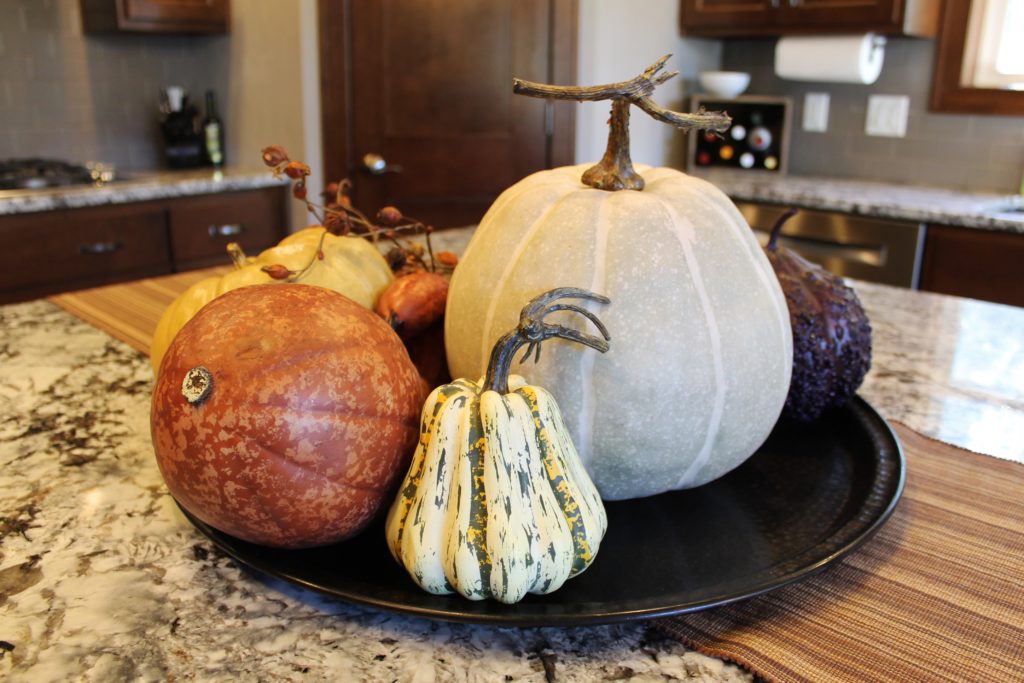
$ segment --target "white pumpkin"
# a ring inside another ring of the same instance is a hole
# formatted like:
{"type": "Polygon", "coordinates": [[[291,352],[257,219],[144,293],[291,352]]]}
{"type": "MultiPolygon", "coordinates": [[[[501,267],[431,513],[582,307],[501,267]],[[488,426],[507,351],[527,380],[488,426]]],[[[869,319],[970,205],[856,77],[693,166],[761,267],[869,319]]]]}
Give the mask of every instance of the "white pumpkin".
{"type": "Polygon", "coordinates": [[[548,344],[538,365],[527,371],[532,381],[552,391],[588,472],[605,500],[628,499],[704,484],[732,470],[756,451],[774,427],[787,395],[792,365],[792,337],[786,303],[772,268],[741,214],[725,195],[708,182],[672,169],[637,167],[647,184],[643,190],[606,191],[581,184],[586,165],[537,172],[504,191],[484,217],[452,278],[444,326],[448,361],[453,377],[478,377],[484,372],[494,341],[517,322],[522,302],[555,287],[580,287],[608,296],[613,303],[601,313],[614,342],[605,359],[595,365],[593,350],[582,353],[559,339],[548,344]]]}

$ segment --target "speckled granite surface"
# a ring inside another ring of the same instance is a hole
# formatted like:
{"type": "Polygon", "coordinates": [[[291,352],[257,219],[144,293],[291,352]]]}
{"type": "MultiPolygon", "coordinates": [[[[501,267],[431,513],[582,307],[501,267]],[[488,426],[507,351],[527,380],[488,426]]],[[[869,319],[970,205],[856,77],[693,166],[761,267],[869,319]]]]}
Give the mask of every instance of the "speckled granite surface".
{"type": "MultiPolygon", "coordinates": [[[[981,193],[970,193],[856,180],[783,176],[778,177],[713,171],[699,174],[717,185],[735,200],[763,202],[858,214],[875,217],[1024,233],[1024,211],[1011,211],[1024,208],[1024,197],[981,193]]],[[[272,186],[281,182],[264,169],[226,169],[218,172],[206,169],[197,171],[159,172],[141,178],[114,183],[101,188],[84,187],[29,191],[0,191],[0,215],[25,213],[122,203],[272,186]]]]}
{"type": "Polygon", "coordinates": [[[202,169],[198,170],[157,172],[133,179],[115,182],[99,187],[84,186],[42,190],[0,190],[0,215],[17,214],[127,203],[266,187],[284,184],[283,180],[275,179],[267,169],[242,169],[229,168],[221,170],[202,169]]]}
{"type": "Polygon", "coordinates": [[[145,357],[45,302],[0,307],[0,467],[0,679],[34,683],[71,680],[420,681],[545,681],[545,667],[553,667],[559,681],[586,681],[634,676],[649,680],[743,681],[751,678],[736,668],[692,652],[641,624],[573,629],[505,629],[437,623],[355,607],[247,573],[217,551],[183,518],[164,488],[151,451],[148,422],[151,370],[145,357]]]}
{"type": "Polygon", "coordinates": [[[707,172],[699,175],[715,184],[736,201],[751,201],[857,214],[871,217],[943,224],[965,227],[1024,233],[1024,211],[1011,211],[1014,207],[1024,210],[1024,197],[1007,195],[961,192],[943,189],[905,186],[869,181],[789,176],[772,176],[722,172],[707,172]]]}
{"type": "MultiPolygon", "coordinates": [[[[722,681],[750,680],[744,671],[692,652],[640,624],[567,629],[507,629],[435,623],[352,606],[245,572],[217,551],[184,520],[165,490],[151,453],[148,422],[151,375],[147,359],[44,301],[0,307],[0,609],[0,679],[13,681],[154,680],[591,681],[608,679],[722,681]]],[[[889,419],[897,419],[926,434],[990,454],[1024,460],[1024,310],[872,285],[857,285],[875,328],[875,363],[862,392],[889,419]]]]}

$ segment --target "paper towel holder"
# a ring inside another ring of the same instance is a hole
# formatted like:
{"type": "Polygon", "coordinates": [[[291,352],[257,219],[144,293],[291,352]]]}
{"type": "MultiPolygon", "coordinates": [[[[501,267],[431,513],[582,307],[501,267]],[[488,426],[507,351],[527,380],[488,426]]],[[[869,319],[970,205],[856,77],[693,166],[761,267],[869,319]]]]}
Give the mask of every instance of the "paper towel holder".
{"type": "Polygon", "coordinates": [[[782,36],[776,42],[774,56],[774,70],[777,77],[784,80],[871,85],[877,81],[884,65],[886,36],[870,31],[862,34],[782,36]]]}

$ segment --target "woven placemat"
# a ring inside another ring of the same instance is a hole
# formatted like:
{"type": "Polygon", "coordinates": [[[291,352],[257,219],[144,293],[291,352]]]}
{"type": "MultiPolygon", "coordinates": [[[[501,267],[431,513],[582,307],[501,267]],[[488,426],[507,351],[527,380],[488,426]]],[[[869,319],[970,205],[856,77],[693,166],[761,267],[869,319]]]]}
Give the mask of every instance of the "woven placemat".
{"type": "Polygon", "coordinates": [[[222,275],[232,269],[229,265],[143,279],[55,295],[47,299],[84,321],[106,332],[144,354],[149,354],[153,334],[164,311],[175,298],[196,282],[212,275],[222,275]]]}
{"type": "Polygon", "coordinates": [[[928,438],[900,424],[893,425],[904,447],[907,460],[907,487],[891,519],[864,546],[820,574],[756,598],[712,610],[658,620],[656,627],[702,653],[732,661],[771,681],[1024,681],[1024,465],[972,453],[928,438]]]}

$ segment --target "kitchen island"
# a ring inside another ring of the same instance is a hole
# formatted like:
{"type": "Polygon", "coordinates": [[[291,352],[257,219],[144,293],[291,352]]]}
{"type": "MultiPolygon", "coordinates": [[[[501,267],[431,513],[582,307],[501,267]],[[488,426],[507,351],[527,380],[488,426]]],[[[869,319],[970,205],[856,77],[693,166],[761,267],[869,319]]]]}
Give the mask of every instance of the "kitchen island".
{"type": "Polygon", "coordinates": [[[993,193],[959,191],[934,187],[924,187],[866,180],[804,176],[778,176],[761,173],[742,173],[723,171],[705,171],[695,174],[710,181],[736,201],[760,202],[857,215],[865,217],[944,225],[1010,233],[1024,233],[1024,196],[993,193]]]}
{"type": "MultiPolygon", "coordinates": [[[[86,680],[514,680],[689,679],[715,681],[752,680],[748,671],[690,650],[644,622],[576,628],[516,629],[434,622],[350,605],[245,570],[221,553],[186,521],[166,491],[154,461],[149,436],[149,400],[153,377],[147,357],[45,300],[0,307],[2,327],[0,393],[4,415],[0,439],[0,677],[13,681],[86,680]]],[[[1000,458],[1024,462],[1024,309],[856,283],[874,328],[874,364],[860,393],[884,415],[930,437],[1000,458]]]]}

